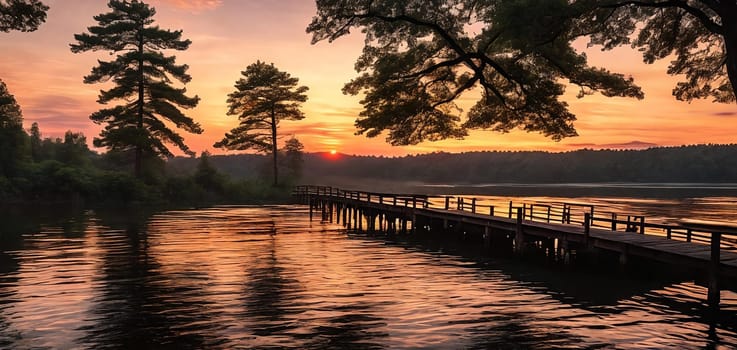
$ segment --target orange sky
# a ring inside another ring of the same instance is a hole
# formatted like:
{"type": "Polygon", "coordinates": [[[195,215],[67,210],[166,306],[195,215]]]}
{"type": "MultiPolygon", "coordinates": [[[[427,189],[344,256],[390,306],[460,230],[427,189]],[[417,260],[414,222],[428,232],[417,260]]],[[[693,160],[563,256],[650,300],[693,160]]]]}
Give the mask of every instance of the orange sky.
{"type": "MultiPolygon", "coordinates": [[[[690,103],[678,102],[670,95],[676,79],[665,74],[667,61],[645,66],[636,51],[626,47],[604,53],[595,48],[587,50],[591,63],[633,76],[646,92],[645,100],[589,96],[583,99],[575,99],[576,88],[570,88],[567,98],[578,119],[576,125],[580,136],[555,142],[540,135],[517,132],[506,134],[481,131],[474,132],[463,141],[451,140],[423,143],[415,146],[395,147],[386,144],[382,136],[372,139],[354,135],[353,123],[360,110],[359,97],[345,96],[340,91],[344,83],[356,75],[352,67],[362,48],[363,36],[354,34],[334,42],[312,45],[305,29],[315,12],[313,0],[150,0],[157,10],[156,23],[167,29],[181,29],[194,44],[185,52],[176,52],[178,63],[188,63],[193,80],[187,87],[188,91],[201,97],[201,105],[187,113],[203,125],[205,132],[200,135],[182,133],[192,150],[224,153],[211,145],[237,124],[236,117],[226,116],[226,95],[234,90],[233,85],[244,68],[258,59],[269,62],[299,78],[301,84],[309,86],[309,101],[302,106],[307,118],[301,121],[283,123],[283,135],[293,134],[304,143],[308,152],[321,152],[333,149],[349,154],[401,155],[437,151],[459,152],[473,150],[541,150],[560,151],[587,147],[592,148],[638,141],[664,145],[737,142],[737,105],[722,105],[704,101],[690,103]]],[[[43,0],[51,7],[47,21],[36,33],[0,33],[0,75],[23,109],[26,127],[37,121],[44,136],[59,136],[67,130],[84,132],[90,142],[100,131],[87,117],[101,107],[96,102],[98,91],[104,86],[83,84],[82,79],[96,63],[97,58],[110,59],[107,54],[72,54],[69,49],[74,34],[86,31],[86,27],[96,24],[91,16],[107,11],[106,0],[43,0]]]]}

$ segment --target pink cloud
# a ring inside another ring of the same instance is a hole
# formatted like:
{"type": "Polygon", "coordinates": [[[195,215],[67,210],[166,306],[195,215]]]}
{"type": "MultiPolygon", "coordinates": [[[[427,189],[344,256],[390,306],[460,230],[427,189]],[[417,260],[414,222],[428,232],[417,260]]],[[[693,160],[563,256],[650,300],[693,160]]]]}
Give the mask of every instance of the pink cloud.
{"type": "Polygon", "coordinates": [[[159,0],[159,2],[183,9],[187,10],[194,11],[210,10],[218,7],[222,5],[223,0],[159,0]]]}

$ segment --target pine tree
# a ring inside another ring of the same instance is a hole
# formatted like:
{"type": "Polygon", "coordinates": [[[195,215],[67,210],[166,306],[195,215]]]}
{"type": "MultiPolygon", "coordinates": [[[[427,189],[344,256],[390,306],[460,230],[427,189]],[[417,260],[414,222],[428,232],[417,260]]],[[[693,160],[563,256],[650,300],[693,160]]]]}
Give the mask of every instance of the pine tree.
{"type": "Polygon", "coordinates": [[[273,64],[258,61],[248,66],[241,74],[244,76],[235,83],[236,91],[228,95],[229,110],[227,114],[238,116],[241,124],[225,135],[224,139],[214,144],[214,147],[223,148],[230,150],[244,150],[253,149],[259,152],[272,154],[274,186],[278,186],[278,157],[277,134],[278,126],[281,120],[302,120],[304,116],[300,109],[300,104],[308,100],[305,94],[309,87],[304,86],[297,86],[299,79],[277,69],[273,64]]]}
{"type": "Polygon", "coordinates": [[[11,177],[15,175],[20,165],[26,157],[26,142],[27,136],[22,127],[22,113],[20,108],[13,95],[9,92],[5,83],[0,79],[0,176],[11,177]]]}
{"type": "Polygon", "coordinates": [[[83,81],[88,84],[112,81],[115,86],[108,90],[102,90],[97,101],[103,105],[115,100],[122,100],[123,104],[93,113],[89,118],[98,124],[107,124],[99,137],[94,139],[95,147],[105,147],[112,151],[135,152],[135,175],[141,177],[143,156],[173,157],[166,144],[174,145],[187,154],[193,154],[185,144],[184,139],[167,125],[165,120],[188,132],[199,134],[203,132],[199,124],[181,112],[180,108],[186,109],[196,107],[200,98],[185,96],[186,89],[172,86],[172,79],[186,85],[192,78],[187,73],[188,65],[175,65],[176,56],[165,56],[162,50],[185,50],[191,45],[191,40],[182,40],[182,30],[173,31],[161,29],[153,24],[156,11],[146,3],[136,0],[130,1],[110,0],[108,6],[112,11],[93,17],[99,24],[88,28],[89,33],[75,34],[76,44],[70,44],[73,53],[100,50],[118,54],[115,60],[107,62],[101,61],[83,81]]]}
{"type": "Polygon", "coordinates": [[[37,162],[41,160],[41,153],[42,141],[40,129],[37,122],[34,122],[31,127],[29,134],[30,138],[31,156],[33,161],[37,162]]]}
{"type": "Polygon", "coordinates": [[[26,32],[35,31],[41,23],[45,22],[46,18],[46,11],[48,11],[49,7],[37,0],[0,0],[0,32],[8,32],[12,30],[16,30],[26,32]]]}
{"type": "Polygon", "coordinates": [[[290,176],[295,180],[297,180],[301,177],[302,173],[302,169],[304,161],[304,146],[296,137],[292,136],[291,138],[285,141],[285,144],[283,149],[285,166],[288,171],[290,176]]]}

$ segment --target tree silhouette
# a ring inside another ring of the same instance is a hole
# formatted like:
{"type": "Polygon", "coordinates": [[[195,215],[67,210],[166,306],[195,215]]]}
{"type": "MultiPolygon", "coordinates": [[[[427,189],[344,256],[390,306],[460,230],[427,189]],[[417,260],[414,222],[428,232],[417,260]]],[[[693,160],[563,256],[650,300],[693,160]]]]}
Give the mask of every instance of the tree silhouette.
{"type": "Polygon", "coordinates": [[[630,44],[640,50],[646,63],[653,63],[655,60],[674,57],[668,68],[668,74],[677,75],[685,75],[685,81],[679,82],[672,92],[678,100],[690,101],[696,99],[712,97],[716,102],[728,103],[736,101],[737,79],[737,1],[697,0],[684,1],[676,0],[588,0],[583,2],[593,9],[580,18],[592,25],[596,25],[592,42],[610,48],[624,44],[630,44]]]}
{"type": "Polygon", "coordinates": [[[292,178],[297,179],[301,178],[304,159],[304,145],[295,137],[293,136],[286,140],[283,148],[284,158],[284,165],[289,172],[292,178]]]}
{"type": "Polygon", "coordinates": [[[556,140],[577,134],[573,125],[575,117],[561,98],[565,90],[565,81],[579,87],[579,97],[597,92],[607,96],[624,96],[642,98],[643,94],[630,78],[588,65],[586,56],[570,46],[573,40],[589,34],[595,25],[571,20],[582,11],[575,3],[563,0],[545,1],[514,0],[490,2],[470,0],[398,1],[388,0],[317,0],[317,14],[306,30],[313,35],[312,42],[333,41],[357,28],[366,34],[365,48],[356,63],[356,70],[362,74],[344,86],[344,93],[355,95],[365,93],[362,103],[364,108],[356,122],[357,132],[373,138],[388,129],[387,141],[395,145],[415,144],[422,141],[464,137],[470,128],[481,128],[504,132],[517,128],[542,133],[556,140]],[[461,120],[463,113],[455,102],[474,93],[477,102],[461,120]]]}
{"type": "Polygon", "coordinates": [[[305,93],[309,88],[305,86],[297,86],[299,79],[277,69],[273,64],[258,61],[248,66],[244,72],[240,73],[244,76],[235,83],[236,91],[228,95],[227,101],[229,105],[228,115],[236,115],[240,121],[239,126],[233,129],[220,141],[213,146],[230,150],[246,150],[251,149],[264,153],[271,153],[273,158],[273,168],[274,186],[278,186],[278,161],[277,130],[281,120],[302,120],[304,116],[300,109],[300,105],[308,99],[305,93]]]}
{"type": "Polygon", "coordinates": [[[103,104],[122,99],[124,104],[94,112],[89,118],[98,124],[107,124],[99,137],[94,139],[95,147],[105,147],[113,151],[135,151],[135,175],[141,177],[143,156],[170,157],[174,156],[165,144],[171,144],[188,154],[193,155],[181,136],[172,130],[164,121],[168,121],[177,127],[191,133],[201,134],[203,130],[197,122],[183,114],[180,108],[194,108],[198,103],[200,98],[185,96],[186,89],[172,86],[172,78],[186,85],[192,78],[187,73],[188,65],[175,65],[176,56],[165,56],[161,50],[186,50],[192,41],[181,39],[181,30],[173,31],[160,29],[154,22],[155,9],[140,1],[126,1],[110,0],[108,6],[112,11],[94,17],[99,25],[88,28],[89,33],[75,34],[76,44],[70,44],[73,53],[102,50],[118,54],[115,60],[107,62],[101,61],[83,81],[88,84],[112,81],[115,86],[108,90],[101,91],[97,102],[103,104]]]}
{"type": "Polygon", "coordinates": [[[26,141],[27,136],[22,127],[23,122],[21,109],[14,97],[8,90],[6,84],[0,79],[0,176],[10,177],[14,175],[25,157],[26,141]]]}
{"type": "Polygon", "coordinates": [[[4,32],[8,32],[12,30],[16,30],[24,32],[28,32],[37,30],[41,23],[45,22],[46,18],[46,12],[50,8],[40,1],[36,0],[0,0],[0,31],[4,32]]]}
{"type": "Polygon", "coordinates": [[[30,139],[31,155],[33,161],[39,161],[41,158],[41,150],[42,142],[41,133],[37,122],[33,122],[29,132],[30,139]]]}
{"type": "Polygon", "coordinates": [[[8,90],[6,84],[0,79],[0,127],[4,128],[22,126],[22,122],[23,122],[21,109],[14,97],[8,90]]]}

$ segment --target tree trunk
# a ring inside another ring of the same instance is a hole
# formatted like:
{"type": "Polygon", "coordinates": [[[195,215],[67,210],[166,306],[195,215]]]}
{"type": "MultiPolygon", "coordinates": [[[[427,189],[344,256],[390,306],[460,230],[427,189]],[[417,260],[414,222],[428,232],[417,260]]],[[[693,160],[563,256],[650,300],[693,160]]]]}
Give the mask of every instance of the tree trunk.
{"type": "Polygon", "coordinates": [[[726,65],[728,77],[732,88],[732,92],[737,99],[737,4],[733,1],[722,1],[722,12],[721,17],[724,30],[724,38],[726,53],[726,65]]]}
{"type": "MultiPolygon", "coordinates": [[[[141,24],[141,28],[139,29],[138,40],[138,71],[139,75],[138,88],[138,104],[137,127],[139,132],[141,132],[143,128],[144,100],[144,83],[145,79],[143,67],[143,57],[144,43],[142,31],[143,29],[143,24],[141,24]]],[[[143,151],[140,139],[137,138],[135,148],[135,175],[138,179],[142,177],[142,165],[143,151]]]]}
{"type": "Polygon", "coordinates": [[[278,186],[278,171],[277,154],[278,150],[277,145],[277,127],[275,113],[274,109],[272,106],[271,115],[272,142],[273,166],[274,181],[273,185],[274,187],[278,186]]]}

